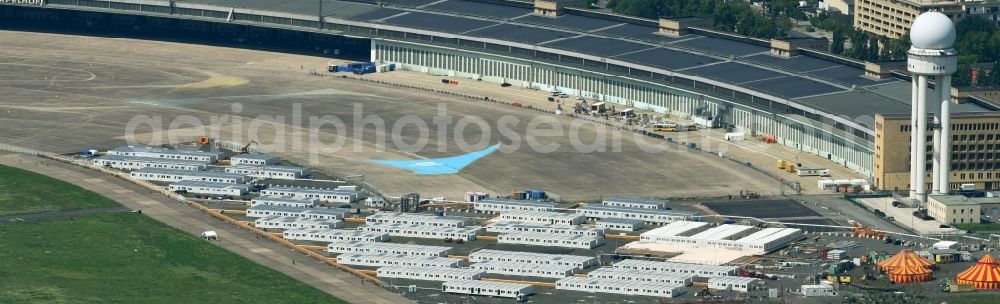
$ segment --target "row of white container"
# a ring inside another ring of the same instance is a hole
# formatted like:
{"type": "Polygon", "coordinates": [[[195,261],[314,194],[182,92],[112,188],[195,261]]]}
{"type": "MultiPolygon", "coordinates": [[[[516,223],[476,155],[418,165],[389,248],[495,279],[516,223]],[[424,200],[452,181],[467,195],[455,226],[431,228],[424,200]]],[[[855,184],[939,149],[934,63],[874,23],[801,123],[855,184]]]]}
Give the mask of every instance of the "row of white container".
{"type": "Polygon", "coordinates": [[[526,232],[518,232],[514,233],[505,233],[498,235],[498,244],[515,244],[558,247],[591,249],[605,243],[604,236],[579,235],[563,234],[526,232]]]}
{"type": "Polygon", "coordinates": [[[373,267],[392,266],[432,267],[448,267],[453,268],[464,266],[464,261],[459,259],[434,256],[420,256],[400,254],[364,254],[346,253],[336,256],[337,263],[348,265],[365,266],[373,267]]]}
{"type": "Polygon", "coordinates": [[[604,236],[606,230],[602,228],[563,225],[557,224],[550,224],[531,222],[502,221],[489,224],[485,226],[487,232],[504,233],[530,232],[535,233],[560,234],[599,236],[604,236]]]}
{"type": "Polygon", "coordinates": [[[352,210],[340,208],[306,208],[272,205],[258,205],[247,209],[245,214],[249,217],[287,216],[336,220],[341,220],[351,213],[352,210]]]}
{"type": "Polygon", "coordinates": [[[440,216],[412,213],[388,212],[378,212],[366,217],[366,224],[393,224],[416,225],[436,226],[447,227],[465,227],[472,219],[456,216],[440,216]]]}
{"type": "Polygon", "coordinates": [[[388,243],[380,242],[350,241],[340,241],[338,242],[332,242],[327,245],[327,252],[334,253],[378,254],[400,254],[416,256],[430,256],[447,257],[453,252],[453,247],[424,245],[388,243]]]}
{"type": "Polygon", "coordinates": [[[400,237],[442,239],[459,239],[467,241],[473,241],[482,231],[482,227],[461,227],[463,228],[404,224],[375,224],[373,225],[367,225],[359,226],[357,230],[372,232],[386,233],[391,236],[400,237]]]}
{"type": "Polygon", "coordinates": [[[256,219],[253,225],[257,228],[268,229],[334,229],[339,228],[343,225],[342,221],[333,219],[322,219],[287,216],[269,216],[256,219]]]}
{"type": "Polygon", "coordinates": [[[561,254],[550,254],[530,252],[506,251],[487,249],[483,249],[472,252],[469,256],[469,261],[473,263],[492,261],[516,263],[539,265],[555,265],[572,266],[578,271],[599,264],[598,258],[591,256],[585,256],[561,254]]]}

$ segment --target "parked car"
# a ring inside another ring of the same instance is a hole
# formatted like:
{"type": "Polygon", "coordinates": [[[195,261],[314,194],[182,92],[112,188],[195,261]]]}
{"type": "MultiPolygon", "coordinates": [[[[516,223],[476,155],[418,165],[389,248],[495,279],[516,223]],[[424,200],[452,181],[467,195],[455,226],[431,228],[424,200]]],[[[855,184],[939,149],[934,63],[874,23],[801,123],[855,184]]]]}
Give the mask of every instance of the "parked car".
{"type": "Polygon", "coordinates": [[[940,226],[939,224],[939,228],[951,228],[951,226],[945,224],[941,224],[940,226]]]}

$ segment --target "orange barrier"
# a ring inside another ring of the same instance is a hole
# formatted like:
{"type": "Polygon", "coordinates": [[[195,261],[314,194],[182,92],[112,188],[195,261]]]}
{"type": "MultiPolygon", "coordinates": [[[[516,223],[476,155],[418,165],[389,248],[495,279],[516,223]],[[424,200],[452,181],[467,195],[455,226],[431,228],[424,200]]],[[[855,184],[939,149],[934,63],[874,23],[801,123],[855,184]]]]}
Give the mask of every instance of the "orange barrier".
{"type": "Polygon", "coordinates": [[[605,234],[605,238],[610,239],[614,239],[631,240],[635,241],[640,240],[640,236],[627,235],[615,234],[605,234]]]}
{"type": "Polygon", "coordinates": [[[222,209],[221,213],[226,214],[230,214],[246,216],[246,211],[244,210],[234,210],[222,209]]]}
{"type": "Polygon", "coordinates": [[[590,277],[586,274],[574,274],[575,277],[581,277],[585,278],[590,277]]]}
{"type": "Polygon", "coordinates": [[[490,240],[494,241],[498,240],[498,237],[494,236],[476,236],[476,239],[479,240],[490,240]]]}
{"type": "Polygon", "coordinates": [[[328,248],[325,246],[307,245],[297,245],[298,247],[307,249],[312,250],[322,250],[324,251],[328,248]]]}
{"type": "Polygon", "coordinates": [[[366,222],[366,218],[362,217],[347,217],[343,219],[346,222],[361,223],[365,223],[366,222]]]}
{"type": "Polygon", "coordinates": [[[557,283],[544,282],[530,281],[508,280],[502,279],[484,278],[480,278],[481,281],[485,281],[498,282],[507,283],[526,284],[534,286],[555,288],[557,283]]]}
{"type": "Polygon", "coordinates": [[[469,261],[469,257],[467,256],[462,256],[452,255],[447,256],[450,258],[461,259],[465,261],[469,261]]]}

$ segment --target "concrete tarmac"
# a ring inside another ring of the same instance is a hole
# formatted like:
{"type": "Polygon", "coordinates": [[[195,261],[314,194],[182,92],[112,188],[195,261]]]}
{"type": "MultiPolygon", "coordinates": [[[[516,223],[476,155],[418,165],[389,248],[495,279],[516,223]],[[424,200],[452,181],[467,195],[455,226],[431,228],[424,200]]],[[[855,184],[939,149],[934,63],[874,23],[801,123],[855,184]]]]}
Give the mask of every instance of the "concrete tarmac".
{"type": "Polygon", "coordinates": [[[659,197],[718,197],[748,189],[777,195],[777,182],[755,171],[709,154],[646,138],[601,125],[490,102],[338,78],[313,76],[311,72],[324,70],[330,60],[326,58],[259,51],[164,42],[0,31],[0,40],[7,42],[0,51],[0,117],[0,142],[57,153],[70,153],[88,149],[108,149],[131,139],[146,145],[205,136],[239,143],[258,142],[260,149],[311,168],[340,176],[359,175],[391,197],[417,191],[421,196],[460,199],[469,190],[503,196],[519,190],[542,189],[565,201],[594,200],[611,195],[635,195],[659,197]],[[439,158],[475,151],[500,142],[502,149],[471,164],[458,174],[419,175],[402,169],[375,164],[372,160],[439,158]],[[442,107],[450,120],[440,134],[434,119],[442,107]],[[324,116],[342,119],[344,128],[331,124],[316,126],[309,122],[322,122],[324,116]],[[414,119],[428,123],[429,133],[407,122],[414,119]],[[359,115],[353,115],[356,108],[364,109],[359,115]],[[384,122],[385,128],[373,127],[384,122]]]}

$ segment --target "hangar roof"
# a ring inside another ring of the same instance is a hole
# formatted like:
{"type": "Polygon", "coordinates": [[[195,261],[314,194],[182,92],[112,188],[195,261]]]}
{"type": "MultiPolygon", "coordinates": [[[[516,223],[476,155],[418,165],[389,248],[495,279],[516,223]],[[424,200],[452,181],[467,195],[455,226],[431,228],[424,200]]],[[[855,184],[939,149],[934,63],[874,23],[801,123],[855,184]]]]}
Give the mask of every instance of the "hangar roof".
{"type": "MultiPolygon", "coordinates": [[[[678,38],[659,35],[655,21],[632,18],[636,22],[627,22],[624,17],[600,17],[595,15],[568,14],[557,17],[533,16],[530,2],[509,1],[505,4],[460,0],[391,0],[377,6],[375,0],[322,0],[322,13],[319,2],[284,0],[177,0],[178,4],[200,4],[335,18],[502,40],[576,52],[679,72],[735,84],[753,90],[799,101],[838,115],[873,115],[872,111],[908,112],[909,83],[898,79],[876,80],[864,78],[862,68],[821,58],[800,55],[790,58],[771,57],[766,41],[744,37],[724,38],[731,34],[690,34],[678,38]],[[897,86],[908,88],[896,94],[857,92],[858,87],[895,91],[897,86]]],[[[989,111],[982,106],[959,106],[958,111],[989,111]]]]}

